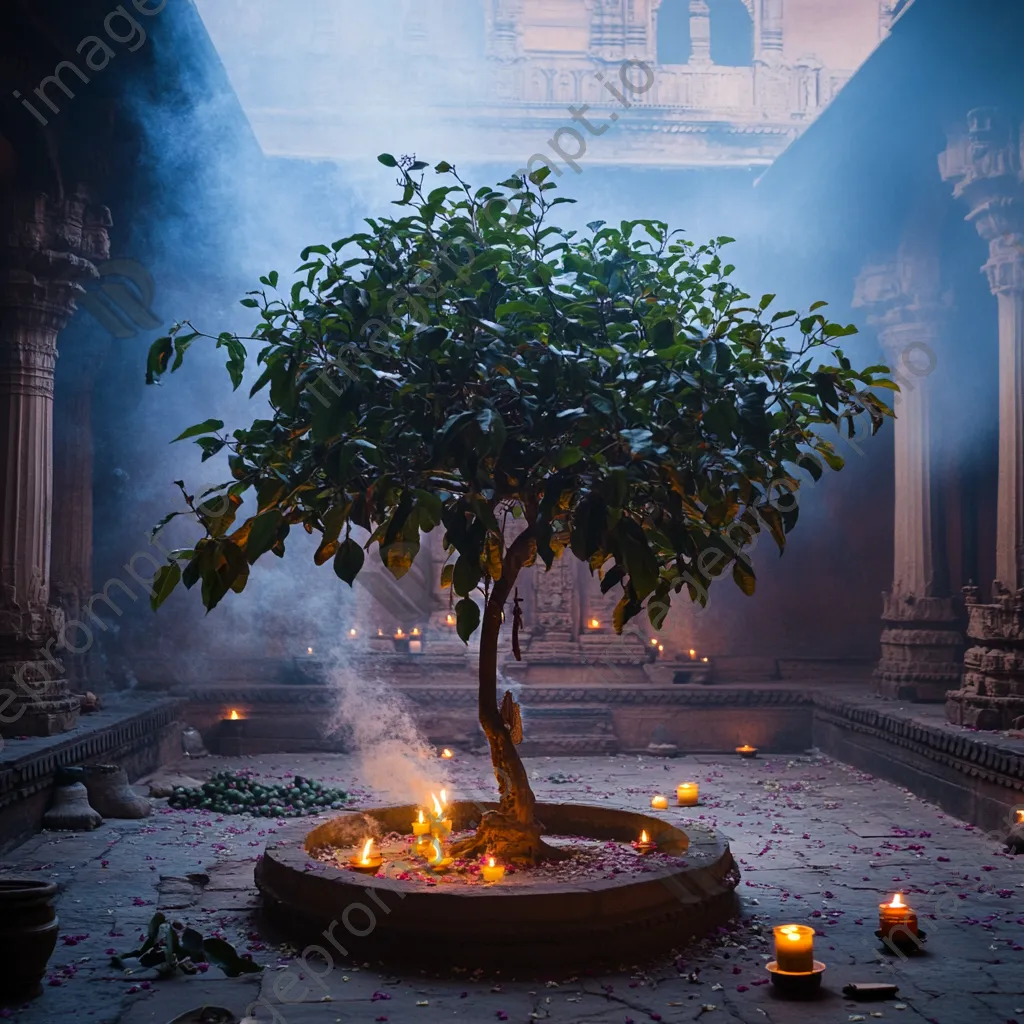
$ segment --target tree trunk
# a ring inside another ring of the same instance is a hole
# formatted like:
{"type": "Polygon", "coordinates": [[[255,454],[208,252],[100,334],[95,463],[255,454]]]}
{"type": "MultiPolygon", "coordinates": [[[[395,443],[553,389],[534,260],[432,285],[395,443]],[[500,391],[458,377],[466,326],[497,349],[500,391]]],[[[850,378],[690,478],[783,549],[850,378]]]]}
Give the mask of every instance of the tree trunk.
{"type": "Polygon", "coordinates": [[[535,798],[523,763],[500,714],[497,698],[497,665],[502,613],[530,548],[532,531],[526,530],[510,546],[504,559],[502,576],[494,584],[483,612],[480,641],[478,709],[480,723],[488,741],[500,799],[499,810],[485,812],[475,836],[452,845],[451,854],[456,857],[493,855],[506,863],[531,865],[560,856],[560,852],[542,841],[543,825],[535,819],[535,798]]]}

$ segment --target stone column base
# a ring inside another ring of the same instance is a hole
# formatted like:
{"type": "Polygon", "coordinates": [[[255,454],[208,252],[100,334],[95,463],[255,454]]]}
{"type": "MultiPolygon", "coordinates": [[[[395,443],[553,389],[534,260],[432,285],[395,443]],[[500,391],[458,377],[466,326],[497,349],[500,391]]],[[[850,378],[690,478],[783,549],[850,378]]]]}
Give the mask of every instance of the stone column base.
{"type": "Polygon", "coordinates": [[[992,604],[978,604],[976,587],[965,588],[969,639],[974,644],[965,651],[962,687],[949,695],[946,707],[948,720],[953,724],[985,730],[1024,728],[1024,589],[1011,594],[995,583],[992,604]]]}
{"type": "Polygon", "coordinates": [[[943,702],[948,692],[960,685],[964,642],[961,630],[961,614],[955,598],[922,597],[884,594],[883,620],[884,627],[881,637],[881,658],[874,674],[876,694],[884,698],[916,702],[943,702]]]}
{"type": "Polygon", "coordinates": [[[0,736],[7,738],[25,736],[50,736],[68,731],[77,725],[80,707],[79,698],[69,693],[67,681],[61,677],[54,678],[54,669],[49,663],[41,661],[0,661],[0,705],[3,709],[0,719],[0,736]]]}

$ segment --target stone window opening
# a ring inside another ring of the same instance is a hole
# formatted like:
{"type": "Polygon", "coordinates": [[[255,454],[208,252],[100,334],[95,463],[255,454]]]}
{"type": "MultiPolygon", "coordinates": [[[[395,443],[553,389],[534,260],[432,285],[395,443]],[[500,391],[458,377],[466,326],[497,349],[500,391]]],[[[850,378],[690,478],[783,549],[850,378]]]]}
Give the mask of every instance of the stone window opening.
{"type": "Polygon", "coordinates": [[[750,6],[743,0],[662,0],[657,10],[656,37],[657,60],[659,64],[682,64],[710,62],[720,66],[752,66],[754,56],[754,26],[750,6]],[[694,60],[694,36],[703,41],[698,59],[694,60]],[[710,51],[708,54],[708,36],[710,36],[710,51]]]}

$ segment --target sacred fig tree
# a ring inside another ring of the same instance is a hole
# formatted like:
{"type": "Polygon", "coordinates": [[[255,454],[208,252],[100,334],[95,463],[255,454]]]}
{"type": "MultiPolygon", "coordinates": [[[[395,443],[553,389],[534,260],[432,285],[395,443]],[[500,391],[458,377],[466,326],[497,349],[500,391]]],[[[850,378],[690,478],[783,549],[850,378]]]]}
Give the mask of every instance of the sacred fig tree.
{"type": "Polygon", "coordinates": [[[555,856],[535,815],[535,797],[497,698],[498,653],[505,611],[522,570],[563,557],[580,558],[618,595],[615,630],[645,611],[654,629],[661,626],[674,598],[706,601],[710,582],[728,572],[745,595],[756,587],[749,549],[761,530],[782,550],[796,519],[800,467],[814,479],[843,465],[828,437],[866,417],[873,433],[892,411],[871,389],[895,389],[883,365],[856,371],[836,343],[856,328],[830,322],[819,310],[771,312],[773,294],[754,302],[733,283],[720,251],[731,239],[696,245],[660,221],[592,222],[584,234],[550,223],[554,207],[574,200],[554,197],[546,169],[474,191],[445,161],[432,168],[442,183],[428,187],[424,161],[379,157],[399,175],[398,216],[367,219],[368,230],[304,250],[296,284],[281,298],[275,271],[241,301],[260,315],[251,335],[203,335],[185,321],[150,348],[147,381],[179,367],[188,347],[205,337],[227,350],[227,370],[236,389],[256,342],[259,376],[250,390],[258,418],[231,433],[215,418],[186,429],[207,459],[224,450],[232,479],[195,498],[179,480],[186,506],[166,517],[192,515],[205,533],[191,549],[174,551],[153,584],[155,608],[179,585],[199,586],[207,610],[247,585],[252,564],[269,552],[283,558],[288,533],[296,525],[322,537],[314,558],[351,586],[372,551],[396,578],[408,572],[419,551],[421,534],[440,527],[447,559],[439,584],[452,590],[459,637],[479,636],[479,720],[489,744],[500,793],[500,809],[485,814],[475,836],[452,849],[456,855],[491,853],[521,864],[555,856]],[[353,537],[353,526],[370,533],[364,544],[353,537]]]}

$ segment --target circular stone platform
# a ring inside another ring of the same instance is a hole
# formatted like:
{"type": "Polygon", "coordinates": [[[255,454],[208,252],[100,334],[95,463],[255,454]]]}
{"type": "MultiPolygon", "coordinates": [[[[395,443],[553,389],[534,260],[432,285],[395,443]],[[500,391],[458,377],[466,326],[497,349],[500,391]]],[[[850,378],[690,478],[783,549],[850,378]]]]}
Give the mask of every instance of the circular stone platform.
{"type": "MultiPolygon", "coordinates": [[[[301,822],[280,831],[257,864],[255,876],[267,918],[293,941],[317,945],[330,956],[438,967],[562,967],[628,963],[676,949],[731,919],[739,908],[734,892],[740,874],[726,842],[712,830],[693,822],[677,828],[656,817],[609,808],[579,805],[537,804],[537,816],[551,836],[576,836],[629,843],[645,828],[661,852],[673,858],[643,873],[620,873],[613,877],[572,882],[540,880],[534,885],[430,884],[362,874],[310,859],[326,847],[352,849],[369,833],[407,832],[418,809],[414,806],[375,808],[338,816],[308,832],[301,822]]],[[[493,805],[462,802],[448,807],[456,831],[471,827],[493,805]]]]}

